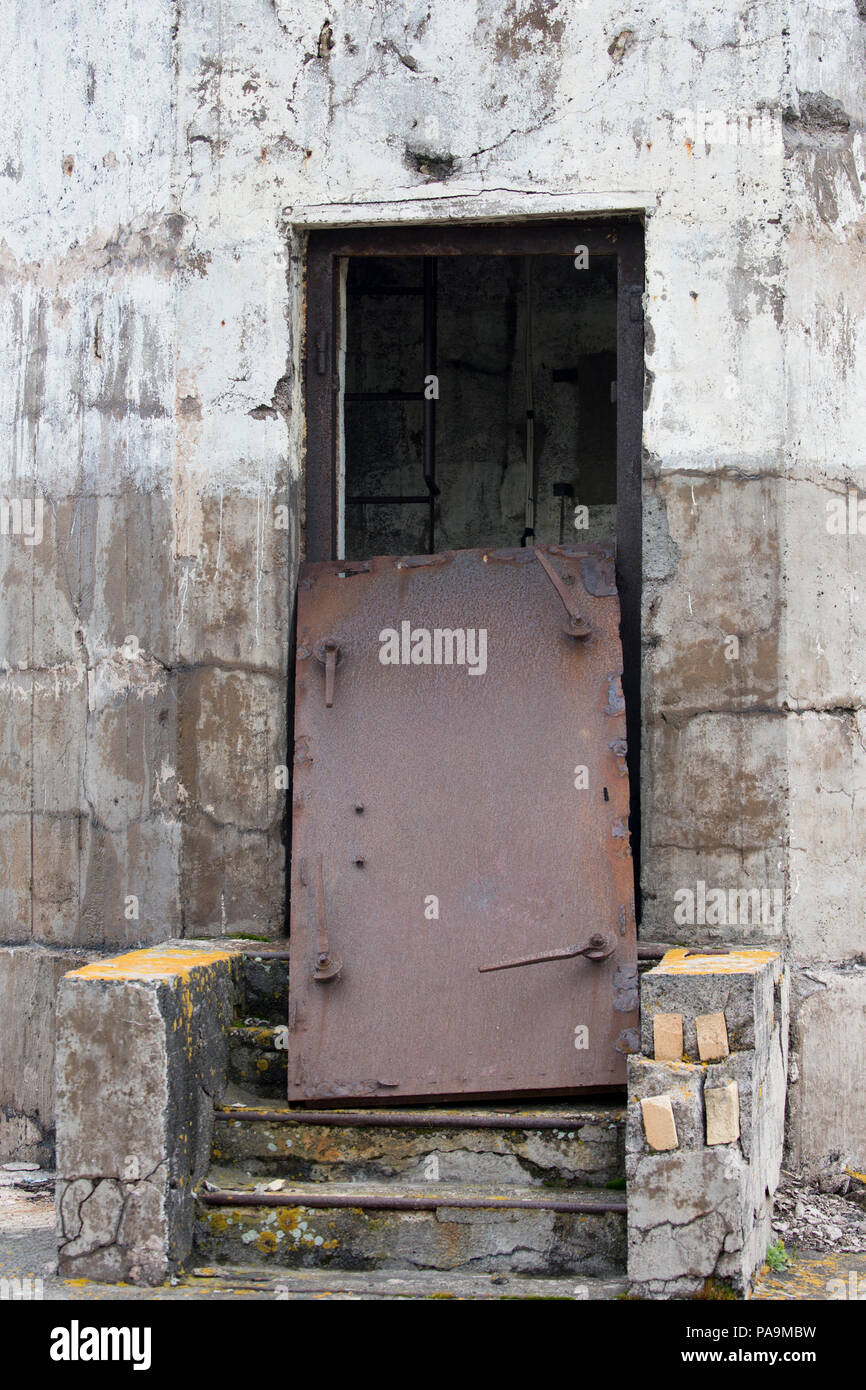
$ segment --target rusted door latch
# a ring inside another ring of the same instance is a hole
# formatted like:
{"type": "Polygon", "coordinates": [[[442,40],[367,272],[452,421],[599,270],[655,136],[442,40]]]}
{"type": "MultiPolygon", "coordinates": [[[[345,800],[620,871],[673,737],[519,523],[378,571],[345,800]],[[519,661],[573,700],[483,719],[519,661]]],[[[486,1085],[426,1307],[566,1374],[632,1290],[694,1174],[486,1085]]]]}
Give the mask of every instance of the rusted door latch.
{"type": "Polygon", "coordinates": [[[340,648],[333,638],[327,637],[317,642],[314,651],[315,659],[325,667],[325,704],[327,708],[332,708],[334,701],[335,673],[337,664],[341,658],[340,648]]]}
{"type": "Polygon", "coordinates": [[[579,614],[573,595],[555,568],[539,547],[535,547],[535,555],[554,587],[565,607],[568,617],[568,621],[563,630],[567,635],[577,639],[583,639],[589,637],[592,632],[591,625],[579,614]]]}
{"type": "Polygon", "coordinates": [[[319,854],[317,862],[317,961],[313,976],[314,980],[318,982],[328,981],[336,977],[342,969],[343,963],[339,954],[331,950],[328,939],[325,913],[323,863],[323,856],[319,854]]]}
{"type": "Polygon", "coordinates": [[[613,940],[608,936],[599,933],[592,935],[584,945],[565,946],[540,953],[478,967],[480,973],[510,969],[535,964],[581,956],[593,961],[601,961],[611,955],[615,949],[613,940]]]}

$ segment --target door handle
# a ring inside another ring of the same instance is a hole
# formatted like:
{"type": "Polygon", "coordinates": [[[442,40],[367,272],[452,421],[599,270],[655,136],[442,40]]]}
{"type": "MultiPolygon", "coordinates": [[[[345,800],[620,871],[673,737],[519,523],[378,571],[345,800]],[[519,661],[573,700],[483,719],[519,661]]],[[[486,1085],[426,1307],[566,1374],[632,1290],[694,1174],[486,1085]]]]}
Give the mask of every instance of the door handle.
{"type": "Polygon", "coordinates": [[[568,621],[563,630],[567,635],[577,639],[584,639],[591,635],[592,627],[579,613],[573,596],[568,587],[541,549],[536,546],[535,555],[560,598],[566,610],[568,621]]]}
{"type": "Polygon", "coordinates": [[[341,658],[341,651],[335,639],[327,637],[317,642],[314,651],[315,658],[325,668],[325,704],[327,708],[332,708],[334,701],[336,667],[341,658]]]}
{"type": "Polygon", "coordinates": [[[610,956],[616,947],[611,937],[597,932],[583,945],[566,946],[506,961],[502,961],[478,967],[479,973],[504,970],[551,961],[583,956],[592,961],[598,962],[610,956]]]}
{"type": "Polygon", "coordinates": [[[336,977],[342,969],[343,964],[341,956],[330,948],[327,931],[324,896],[323,856],[319,854],[317,862],[317,883],[316,887],[317,905],[317,956],[313,979],[317,982],[326,982],[336,977]]]}

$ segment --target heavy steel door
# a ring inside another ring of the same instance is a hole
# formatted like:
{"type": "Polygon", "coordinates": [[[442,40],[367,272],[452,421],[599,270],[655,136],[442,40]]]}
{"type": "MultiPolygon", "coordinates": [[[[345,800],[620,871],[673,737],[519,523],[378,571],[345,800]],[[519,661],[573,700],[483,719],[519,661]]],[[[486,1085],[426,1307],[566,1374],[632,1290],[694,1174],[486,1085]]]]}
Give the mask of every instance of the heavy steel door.
{"type": "Polygon", "coordinates": [[[436,1097],[553,1092],[623,1083],[636,1022],[636,955],[618,605],[611,549],[586,544],[315,563],[302,567],[298,597],[290,955],[289,1097],[294,1100],[436,1097]]]}

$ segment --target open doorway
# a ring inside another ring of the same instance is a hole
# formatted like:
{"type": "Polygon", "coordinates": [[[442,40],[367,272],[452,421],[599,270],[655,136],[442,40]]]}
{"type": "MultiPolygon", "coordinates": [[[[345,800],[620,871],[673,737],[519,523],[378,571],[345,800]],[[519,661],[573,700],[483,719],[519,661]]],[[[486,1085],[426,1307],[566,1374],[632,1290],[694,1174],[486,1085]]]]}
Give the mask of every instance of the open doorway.
{"type": "Polygon", "coordinates": [[[311,235],[307,266],[306,405],[306,561],[299,579],[294,724],[288,1096],[295,1101],[460,1098],[564,1093],[622,1084],[634,1021],[634,991],[616,992],[637,974],[632,847],[638,842],[641,403],[643,386],[641,229],[637,222],[331,231],[311,235]]]}

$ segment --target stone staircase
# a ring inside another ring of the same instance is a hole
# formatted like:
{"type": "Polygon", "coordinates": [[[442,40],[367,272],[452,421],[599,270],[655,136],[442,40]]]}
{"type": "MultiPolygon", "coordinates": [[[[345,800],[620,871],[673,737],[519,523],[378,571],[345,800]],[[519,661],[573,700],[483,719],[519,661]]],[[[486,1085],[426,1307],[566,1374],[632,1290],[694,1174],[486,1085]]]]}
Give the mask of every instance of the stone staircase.
{"type": "Polygon", "coordinates": [[[230,1032],[228,1092],[215,1114],[211,1168],[197,1192],[193,1274],[252,1289],[269,1286],[285,1296],[323,1291],[348,1297],[614,1297],[625,1289],[624,1097],[509,1103],[306,1111],[286,1103],[285,1019],[287,1015],[287,961],[265,955],[246,959],[245,1013],[230,1032]]]}

